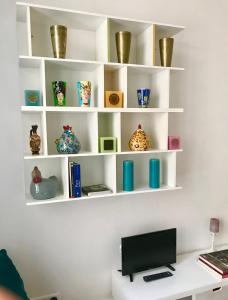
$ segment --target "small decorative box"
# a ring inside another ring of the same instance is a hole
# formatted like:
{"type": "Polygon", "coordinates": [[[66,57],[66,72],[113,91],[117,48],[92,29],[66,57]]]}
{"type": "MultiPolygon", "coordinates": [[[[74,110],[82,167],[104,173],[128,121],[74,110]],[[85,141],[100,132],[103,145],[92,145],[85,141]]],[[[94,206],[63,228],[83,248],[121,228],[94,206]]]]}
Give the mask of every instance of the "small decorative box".
{"type": "Polygon", "coordinates": [[[176,136],[168,136],[168,150],[174,150],[179,149],[181,148],[180,141],[180,137],[176,136]]]}
{"type": "Polygon", "coordinates": [[[38,90],[25,90],[24,92],[25,98],[25,102],[26,106],[40,106],[42,105],[41,100],[40,91],[38,90]]]}
{"type": "Polygon", "coordinates": [[[117,150],[117,139],[114,137],[100,137],[100,151],[101,153],[110,152],[116,152],[117,150]]]}
{"type": "Polygon", "coordinates": [[[119,108],[123,107],[123,92],[119,91],[105,91],[105,107],[115,108],[119,108]]]}

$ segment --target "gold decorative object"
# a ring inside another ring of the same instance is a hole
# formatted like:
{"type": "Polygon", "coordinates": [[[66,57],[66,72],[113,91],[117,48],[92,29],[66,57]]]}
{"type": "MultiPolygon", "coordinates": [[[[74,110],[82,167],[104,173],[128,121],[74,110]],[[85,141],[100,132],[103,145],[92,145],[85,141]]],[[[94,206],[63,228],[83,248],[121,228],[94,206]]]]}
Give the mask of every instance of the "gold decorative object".
{"type": "Polygon", "coordinates": [[[163,38],[159,40],[160,53],[161,65],[161,66],[170,67],[171,67],[172,56],[173,50],[174,39],[172,38],[163,38]]]}
{"type": "Polygon", "coordinates": [[[52,42],[53,52],[55,58],[65,58],[66,54],[67,35],[67,27],[66,27],[62,25],[52,25],[50,28],[51,38],[52,42]]]}
{"type": "Polygon", "coordinates": [[[115,36],[116,40],[116,45],[118,61],[120,63],[128,63],[129,59],[130,50],[131,40],[131,32],[125,31],[119,31],[121,32],[116,32],[115,36]]]}
{"type": "Polygon", "coordinates": [[[118,108],[124,107],[123,106],[123,92],[119,91],[105,91],[105,107],[118,108]]]}
{"type": "Polygon", "coordinates": [[[33,155],[38,155],[40,150],[41,139],[39,135],[37,133],[38,126],[36,125],[32,125],[32,129],[30,131],[30,145],[31,151],[33,155]]]}
{"type": "Polygon", "coordinates": [[[144,131],[145,130],[142,130],[140,123],[138,126],[138,129],[134,132],[129,141],[129,146],[130,150],[135,151],[144,151],[149,150],[147,149],[151,147],[150,141],[148,137],[144,131]]]}

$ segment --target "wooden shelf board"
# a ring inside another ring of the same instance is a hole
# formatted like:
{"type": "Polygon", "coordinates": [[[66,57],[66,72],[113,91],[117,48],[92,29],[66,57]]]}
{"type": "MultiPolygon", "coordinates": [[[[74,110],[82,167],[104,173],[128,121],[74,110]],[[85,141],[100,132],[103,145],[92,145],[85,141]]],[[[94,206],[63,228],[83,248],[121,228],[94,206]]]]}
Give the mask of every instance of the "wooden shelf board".
{"type": "Polygon", "coordinates": [[[176,113],[180,113],[184,112],[184,108],[112,108],[92,107],[87,108],[83,107],[67,107],[49,106],[43,107],[45,106],[21,106],[21,111],[24,112],[40,112],[44,111],[51,112],[87,112],[85,113],[94,112],[106,112],[113,113],[117,112],[128,113],[176,113]]]}
{"type": "MultiPolygon", "coordinates": [[[[89,197],[87,196],[83,196],[79,198],[66,198],[59,196],[55,198],[48,200],[30,200],[26,202],[26,205],[29,206],[45,205],[50,204],[59,203],[72,202],[86,200],[98,198],[114,197],[118,196],[122,196],[138,194],[149,193],[157,192],[170,191],[179,190],[183,188],[179,186],[173,187],[164,186],[158,189],[142,188],[141,188],[131,192],[120,192],[104,195],[93,196],[89,197]]],[[[27,197],[30,198],[32,197],[27,197]]]]}
{"type": "Polygon", "coordinates": [[[143,193],[147,193],[158,192],[166,191],[179,190],[183,188],[179,186],[173,187],[166,186],[162,186],[158,189],[152,189],[148,187],[146,187],[138,188],[131,192],[127,192],[121,191],[117,192],[116,195],[121,195],[119,196],[125,195],[129,195],[130,193],[130,195],[143,193]]]}
{"type": "Polygon", "coordinates": [[[24,158],[25,160],[40,159],[58,158],[71,157],[93,156],[100,156],[119,155],[136,155],[149,154],[162,153],[166,153],[181,152],[184,150],[182,149],[173,150],[161,149],[155,149],[157,150],[139,151],[132,151],[114,152],[106,153],[86,152],[81,152],[77,154],[60,154],[40,155],[25,155],[24,158]]]}
{"type": "Polygon", "coordinates": [[[174,71],[182,71],[185,69],[181,67],[166,67],[150,65],[130,64],[124,64],[112,62],[93,61],[85,60],[70,59],[68,58],[64,59],[60,59],[51,57],[47,57],[29,56],[19,55],[19,60],[20,66],[25,67],[38,67],[40,62],[39,61],[43,60],[48,62],[52,62],[61,63],[62,65],[70,63],[86,64],[103,65],[108,69],[106,70],[116,69],[127,66],[128,67],[140,70],[141,69],[147,72],[154,73],[161,71],[167,70],[174,71]]]}

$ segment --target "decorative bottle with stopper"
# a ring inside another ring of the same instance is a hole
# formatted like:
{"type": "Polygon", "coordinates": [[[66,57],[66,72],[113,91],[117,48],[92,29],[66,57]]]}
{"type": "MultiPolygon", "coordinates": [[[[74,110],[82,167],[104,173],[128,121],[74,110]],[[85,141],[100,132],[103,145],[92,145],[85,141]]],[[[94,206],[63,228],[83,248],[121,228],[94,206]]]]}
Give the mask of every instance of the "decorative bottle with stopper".
{"type": "Polygon", "coordinates": [[[56,176],[52,176],[48,178],[42,178],[41,173],[37,166],[35,166],[32,172],[32,181],[30,185],[30,192],[33,198],[37,200],[43,200],[53,198],[56,196],[58,185],[58,181],[56,176]]]}
{"type": "Polygon", "coordinates": [[[142,127],[140,123],[138,126],[138,128],[133,134],[130,139],[128,144],[130,149],[130,150],[135,151],[144,151],[149,150],[147,149],[151,147],[151,145],[150,141],[144,130],[142,130],[142,127]]]}
{"type": "Polygon", "coordinates": [[[31,125],[32,129],[30,131],[30,145],[31,151],[33,155],[38,155],[40,150],[41,139],[39,135],[37,133],[38,125],[31,125]]]}

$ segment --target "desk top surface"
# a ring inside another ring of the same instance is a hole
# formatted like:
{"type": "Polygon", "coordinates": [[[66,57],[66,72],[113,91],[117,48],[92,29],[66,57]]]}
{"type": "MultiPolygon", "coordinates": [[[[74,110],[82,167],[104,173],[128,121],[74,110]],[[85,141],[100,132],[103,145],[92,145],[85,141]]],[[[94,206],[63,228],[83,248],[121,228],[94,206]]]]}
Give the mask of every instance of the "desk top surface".
{"type": "Polygon", "coordinates": [[[143,279],[144,274],[145,275],[153,274],[169,270],[165,267],[159,268],[135,274],[134,277],[134,282],[130,282],[129,276],[123,276],[119,271],[113,271],[112,275],[113,289],[113,295],[115,300],[152,300],[157,299],[161,300],[172,299],[176,299],[204,292],[220,286],[228,284],[228,279],[221,280],[204,269],[198,262],[198,257],[200,253],[205,253],[205,250],[177,256],[177,263],[173,265],[177,271],[173,272],[174,276],[146,283],[143,279]]]}

